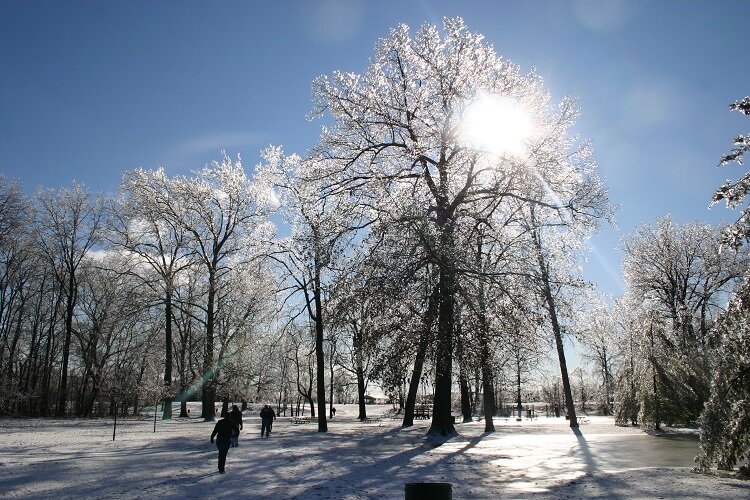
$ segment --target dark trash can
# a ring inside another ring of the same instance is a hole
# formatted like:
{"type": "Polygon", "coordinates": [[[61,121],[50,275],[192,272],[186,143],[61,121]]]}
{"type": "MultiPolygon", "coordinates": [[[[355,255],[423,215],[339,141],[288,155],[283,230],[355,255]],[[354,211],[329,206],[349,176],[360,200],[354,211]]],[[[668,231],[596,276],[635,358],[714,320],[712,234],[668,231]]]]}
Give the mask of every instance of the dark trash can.
{"type": "Polygon", "coordinates": [[[405,483],[405,500],[452,500],[452,487],[451,483],[405,483]]]}

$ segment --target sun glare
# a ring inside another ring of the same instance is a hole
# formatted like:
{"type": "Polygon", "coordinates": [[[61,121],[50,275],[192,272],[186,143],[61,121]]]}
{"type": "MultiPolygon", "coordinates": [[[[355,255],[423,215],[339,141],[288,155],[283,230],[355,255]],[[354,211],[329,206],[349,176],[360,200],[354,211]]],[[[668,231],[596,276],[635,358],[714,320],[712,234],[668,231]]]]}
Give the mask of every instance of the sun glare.
{"type": "Polygon", "coordinates": [[[499,156],[505,155],[522,156],[526,154],[526,143],[533,131],[533,123],[528,113],[521,104],[510,98],[493,95],[488,95],[479,98],[469,104],[466,109],[460,127],[460,133],[461,141],[472,148],[492,153],[499,156]]]}

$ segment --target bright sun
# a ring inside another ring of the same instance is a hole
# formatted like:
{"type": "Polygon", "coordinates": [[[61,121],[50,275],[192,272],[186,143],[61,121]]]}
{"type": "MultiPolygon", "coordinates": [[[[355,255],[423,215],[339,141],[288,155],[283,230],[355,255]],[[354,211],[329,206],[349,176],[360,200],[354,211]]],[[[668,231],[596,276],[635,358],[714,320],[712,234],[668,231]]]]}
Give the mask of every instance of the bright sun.
{"type": "Polygon", "coordinates": [[[516,101],[510,98],[494,95],[487,95],[477,99],[469,104],[464,112],[464,116],[460,128],[461,141],[470,147],[498,155],[524,156],[526,152],[526,143],[533,131],[533,123],[527,111],[516,101]]]}

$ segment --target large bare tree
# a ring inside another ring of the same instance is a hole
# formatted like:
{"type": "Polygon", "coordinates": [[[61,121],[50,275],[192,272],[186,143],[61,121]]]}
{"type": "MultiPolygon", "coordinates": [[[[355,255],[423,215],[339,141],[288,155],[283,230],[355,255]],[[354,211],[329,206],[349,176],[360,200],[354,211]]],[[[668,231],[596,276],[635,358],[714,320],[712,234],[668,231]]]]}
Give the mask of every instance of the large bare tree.
{"type": "Polygon", "coordinates": [[[187,232],[180,220],[173,216],[179,209],[175,208],[171,182],[162,168],[153,171],[137,170],[125,173],[121,186],[121,196],[112,210],[112,223],[109,227],[109,239],[114,248],[131,257],[127,271],[140,279],[146,289],[150,290],[163,307],[164,317],[164,381],[166,397],[164,401],[162,419],[172,419],[173,373],[173,332],[174,318],[173,307],[176,283],[179,273],[192,263],[191,250],[187,243],[187,232]]]}
{"type": "Polygon", "coordinates": [[[284,156],[281,148],[270,147],[263,154],[265,162],[256,168],[256,181],[275,197],[280,213],[289,227],[291,235],[277,241],[270,253],[282,275],[287,302],[294,297],[301,298],[299,311],[308,317],[315,331],[316,389],[318,412],[318,432],[327,432],[325,381],[325,294],[333,278],[332,271],[344,251],[352,240],[357,219],[356,207],[344,198],[331,196],[322,189],[318,176],[318,163],[314,160],[301,158],[296,155],[284,156]]]}
{"type": "Polygon", "coordinates": [[[83,260],[100,241],[103,221],[103,207],[101,199],[93,198],[85,187],[74,182],[70,188],[62,188],[57,191],[51,190],[40,190],[37,195],[37,215],[38,245],[54,273],[55,278],[64,292],[65,300],[65,311],[64,340],[57,412],[61,417],[67,413],[68,388],[68,368],[74,316],[78,295],[78,270],[83,260]]]}
{"type": "Polygon", "coordinates": [[[214,420],[215,384],[215,372],[221,369],[222,359],[216,359],[215,345],[218,316],[217,309],[222,283],[231,269],[244,259],[248,259],[247,250],[253,246],[253,232],[263,227],[261,214],[257,209],[257,196],[245,173],[239,157],[235,161],[225,154],[220,161],[215,161],[199,171],[192,177],[177,177],[172,180],[172,194],[176,202],[163,208],[169,210],[168,218],[176,225],[181,225],[187,234],[192,254],[203,270],[207,289],[202,307],[205,329],[205,339],[203,356],[202,417],[207,420],[214,420]]]}
{"type": "Polygon", "coordinates": [[[483,41],[482,35],[470,32],[460,19],[445,19],[442,31],[435,25],[425,25],[412,36],[407,26],[399,26],[378,42],[370,63],[362,75],[337,71],[330,77],[320,77],[312,84],[317,114],[330,114],[334,123],[324,130],[315,153],[322,163],[320,175],[328,180],[328,189],[377,207],[378,219],[385,224],[417,218],[424,221],[422,242],[438,270],[437,331],[433,344],[436,355],[436,378],[433,419],[429,434],[449,435],[455,432],[451,416],[451,405],[454,315],[458,267],[455,259],[461,245],[456,236],[462,221],[506,200],[531,204],[544,204],[559,211],[562,218],[576,209],[576,200],[565,196],[576,191],[569,186],[586,182],[599,192],[588,148],[575,148],[568,131],[576,117],[575,106],[568,99],[555,111],[538,75],[522,73],[517,66],[497,55],[493,46],[483,41]],[[526,188],[529,183],[544,186],[561,197],[530,198],[526,188]],[[492,127],[489,136],[477,137],[477,131],[492,127]],[[505,126],[489,126],[498,117],[505,126]],[[529,133],[521,137],[516,132],[525,128],[529,133]]]}

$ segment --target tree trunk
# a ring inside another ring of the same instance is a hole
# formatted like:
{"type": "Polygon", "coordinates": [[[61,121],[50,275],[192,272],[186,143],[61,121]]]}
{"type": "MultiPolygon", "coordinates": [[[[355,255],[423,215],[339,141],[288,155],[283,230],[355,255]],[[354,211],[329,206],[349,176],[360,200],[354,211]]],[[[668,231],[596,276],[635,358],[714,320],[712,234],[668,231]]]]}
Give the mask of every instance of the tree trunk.
{"type": "Polygon", "coordinates": [[[461,369],[459,378],[460,382],[461,403],[463,422],[472,422],[471,400],[468,379],[463,369],[461,369]]]}
{"type": "MultiPolygon", "coordinates": [[[[25,297],[21,293],[20,303],[18,310],[16,324],[13,337],[7,358],[8,360],[8,368],[7,372],[8,382],[8,389],[9,389],[14,378],[13,367],[13,361],[16,357],[16,350],[22,331],[26,301],[25,297]]],[[[20,386],[20,379],[19,384],[20,386]]]]}
{"type": "Polygon", "coordinates": [[[331,339],[331,347],[329,359],[330,366],[329,367],[329,418],[333,418],[333,407],[334,385],[334,363],[335,349],[336,345],[333,339],[331,339]]]}
{"type": "MultiPolygon", "coordinates": [[[[490,363],[488,362],[482,364],[483,407],[484,413],[485,427],[484,432],[495,432],[493,417],[495,413],[495,403],[494,380],[493,371],[490,363]]],[[[483,351],[488,348],[485,343],[483,347],[483,351]]]]}
{"type": "Polygon", "coordinates": [[[522,416],[522,412],[523,408],[522,404],[521,383],[521,362],[519,354],[517,352],[516,357],[516,388],[517,390],[516,395],[516,399],[517,419],[520,419],[522,416]]]}
{"type": "Polygon", "coordinates": [[[567,410],[569,418],[569,424],[571,428],[577,428],[578,424],[567,368],[561,331],[557,318],[556,311],[553,299],[550,295],[547,299],[552,301],[549,306],[553,329],[561,372],[564,392],[566,400],[567,410]]]}
{"type": "Polygon", "coordinates": [[[206,336],[204,349],[203,368],[203,376],[204,382],[202,388],[202,412],[201,417],[206,421],[215,421],[215,372],[213,347],[214,339],[214,316],[215,298],[217,291],[216,275],[214,271],[210,269],[209,274],[209,287],[207,299],[206,336]]]}
{"type": "Polygon", "coordinates": [[[543,255],[538,232],[534,229],[533,237],[538,263],[540,268],[542,292],[549,314],[556,345],[568,415],[570,428],[577,428],[578,424],[573,400],[571,387],[569,379],[560,324],[559,324],[554,297],[552,293],[548,268],[543,255]]]}
{"type": "Polygon", "coordinates": [[[92,377],[92,385],[90,397],[87,400],[85,405],[83,409],[83,417],[90,417],[93,412],[94,405],[99,394],[99,383],[98,381],[100,377],[94,374],[92,377]]]}
{"type": "Polygon", "coordinates": [[[170,290],[168,289],[165,296],[165,363],[164,380],[165,396],[163,408],[162,420],[168,420],[172,419],[172,373],[173,366],[172,341],[172,295],[170,290]]]}
{"type": "Polygon", "coordinates": [[[404,411],[404,418],[402,423],[402,427],[409,427],[413,425],[415,405],[423,369],[427,346],[427,342],[424,340],[428,334],[423,331],[419,344],[409,385],[404,411]]]}
{"type": "Polygon", "coordinates": [[[355,320],[351,322],[353,330],[352,342],[354,353],[354,373],[356,377],[357,389],[358,419],[363,421],[366,417],[366,409],[364,399],[366,392],[364,353],[364,342],[362,338],[362,334],[355,320]]]}
{"type": "Polygon", "coordinates": [[[74,413],[77,417],[81,417],[85,416],[84,412],[85,394],[88,388],[91,370],[87,365],[83,374],[81,383],[77,392],[77,396],[75,402],[75,409],[74,413]]]}
{"type": "MultiPolygon", "coordinates": [[[[455,434],[455,428],[451,418],[452,362],[453,345],[454,279],[452,270],[443,261],[439,273],[438,332],[435,351],[436,359],[435,390],[432,420],[428,434],[446,436],[455,434]]],[[[441,246],[445,249],[452,248],[452,245],[445,243],[441,246]]],[[[443,236],[445,240],[450,240],[450,236],[443,236]]]]}
{"type": "Polygon", "coordinates": [[[651,351],[649,356],[652,366],[652,376],[653,396],[654,400],[653,405],[653,414],[656,430],[660,430],[660,413],[657,378],[657,365],[655,355],[655,347],[653,327],[653,320],[652,320],[649,327],[649,334],[651,351]]]}
{"type": "Polygon", "coordinates": [[[356,370],[357,383],[358,399],[358,419],[363,420],[367,418],[366,412],[365,397],[365,388],[364,371],[361,365],[361,359],[362,358],[358,357],[358,362],[356,370]]]}
{"type": "MultiPolygon", "coordinates": [[[[181,418],[185,418],[189,417],[189,414],[187,408],[187,403],[186,399],[182,398],[180,401],[180,412],[179,417],[181,418]]],[[[187,389],[187,387],[182,387],[182,392],[184,393],[187,389]]]]}
{"type": "Polygon", "coordinates": [[[60,293],[58,296],[58,302],[53,309],[52,316],[47,330],[45,352],[43,363],[42,382],[42,399],[40,411],[40,415],[47,416],[50,414],[52,397],[50,389],[52,377],[52,345],[54,341],[53,337],[54,327],[57,321],[57,306],[62,297],[60,293]]]}
{"type": "Polygon", "coordinates": [[[63,358],[61,370],[61,377],[58,403],[57,416],[65,416],[67,411],[67,392],[68,394],[67,380],[70,348],[72,333],[72,326],[76,295],[75,290],[75,279],[73,271],[69,270],[67,293],[66,313],[65,324],[65,338],[63,348],[63,358]]]}
{"type": "Polygon", "coordinates": [[[464,423],[472,421],[471,401],[471,397],[466,366],[467,361],[462,338],[462,327],[460,317],[460,312],[456,312],[456,317],[459,318],[456,323],[457,350],[459,367],[459,379],[460,395],[461,411],[464,423]]]}
{"type": "MultiPolygon", "coordinates": [[[[489,328],[487,323],[486,308],[486,300],[484,284],[480,282],[478,300],[479,312],[480,356],[480,362],[482,377],[483,407],[485,426],[484,432],[495,432],[493,417],[495,413],[495,403],[494,380],[492,369],[492,364],[490,347],[489,328]]],[[[480,231],[477,237],[477,244],[476,263],[477,269],[483,269],[482,263],[483,259],[483,237],[480,231]]]]}
{"type": "MultiPolygon", "coordinates": [[[[28,360],[29,365],[26,371],[26,375],[22,389],[24,393],[29,393],[32,388],[36,389],[37,376],[39,363],[39,348],[41,344],[41,326],[40,313],[45,296],[40,292],[34,311],[34,318],[31,341],[28,360]]],[[[29,405],[29,415],[34,415],[30,400],[29,405]]]]}
{"type": "Polygon", "coordinates": [[[324,339],[324,331],[323,324],[320,282],[320,277],[316,261],[316,269],[314,297],[315,307],[315,320],[316,338],[315,342],[316,348],[316,387],[318,410],[318,432],[327,432],[326,406],[325,387],[325,365],[323,345],[324,339]]]}
{"type": "Polygon", "coordinates": [[[439,291],[439,287],[435,286],[432,291],[428,300],[427,309],[422,325],[422,329],[419,340],[412,374],[409,385],[407,397],[404,409],[404,418],[402,423],[402,427],[409,427],[413,425],[415,404],[427,350],[430,340],[433,325],[437,311],[437,302],[439,291]]]}
{"type": "Polygon", "coordinates": [[[603,355],[604,380],[605,396],[604,415],[612,415],[613,410],[610,403],[612,399],[611,396],[611,384],[610,365],[608,356],[605,348],[603,355]]]}
{"type": "MultiPolygon", "coordinates": [[[[310,405],[310,408],[311,418],[315,418],[316,415],[314,402],[311,396],[304,396],[305,401],[310,405]]],[[[304,415],[304,404],[302,408],[302,412],[304,415]]]]}
{"type": "Polygon", "coordinates": [[[187,401],[188,397],[192,396],[192,390],[189,395],[188,391],[190,387],[187,374],[188,369],[186,361],[187,353],[190,348],[190,345],[192,341],[192,336],[190,332],[186,330],[180,332],[180,341],[179,360],[180,393],[179,397],[180,403],[180,418],[185,418],[189,417],[187,410],[187,401]]]}

